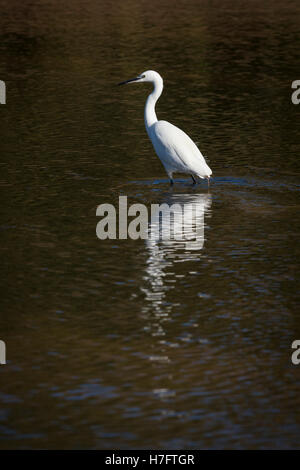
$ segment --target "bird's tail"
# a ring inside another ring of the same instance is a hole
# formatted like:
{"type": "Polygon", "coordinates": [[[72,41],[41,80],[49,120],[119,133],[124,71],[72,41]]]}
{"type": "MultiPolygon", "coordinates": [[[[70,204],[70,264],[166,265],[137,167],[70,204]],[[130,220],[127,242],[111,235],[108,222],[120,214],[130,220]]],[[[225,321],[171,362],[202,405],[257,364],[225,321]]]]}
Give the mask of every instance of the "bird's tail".
{"type": "Polygon", "coordinates": [[[207,157],[205,155],[204,157],[207,169],[206,176],[206,177],[210,177],[212,175],[212,171],[208,165],[207,165],[206,161],[207,157]]]}

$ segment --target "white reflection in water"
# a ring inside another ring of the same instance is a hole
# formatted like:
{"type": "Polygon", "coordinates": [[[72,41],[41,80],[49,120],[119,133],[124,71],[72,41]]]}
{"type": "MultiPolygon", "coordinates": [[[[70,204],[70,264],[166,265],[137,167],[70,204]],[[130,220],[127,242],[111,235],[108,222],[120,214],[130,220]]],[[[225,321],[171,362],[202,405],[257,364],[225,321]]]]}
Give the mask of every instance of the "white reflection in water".
{"type": "MultiPolygon", "coordinates": [[[[170,368],[171,359],[169,353],[170,348],[178,348],[180,343],[175,339],[166,341],[166,323],[171,319],[176,307],[180,308],[180,304],[166,301],[166,292],[176,287],[176,281],[187,274],[185,270],[181,270],[180,274],[176,274],[176,263],[181,263],[200,260],[205,241],[205,217],[211,213],[211,196],[207,194],[197,194],[193,195],[187,194],[173,194],[160,203],[166,203],[175,209],[174,214],[170,223],[170,216],[165,213],[161,214],[152,212],[149,230],[152,236],[145,240],[148,251],[147,265],[145,275],[146,286],[143,290],[146,299],[142,313],[146,323],[144,329],[154,338],[151,346],[152,352],[148,355],[148,359],[157,372],[159,378],[152,393],[161,403],[170,402],[176,394],[173,385],[175,379],[174,373],[170,368]],[[165,236],[170,230],[170,225],[172,230],[171,237],[165,236]]],[[[176,412],[163,407],[160,412],[162,418],[176,412]]]]}
{"type": "MultiPolygon", "coordinates": [[[[166,301],[166,292],[175,287],[177,279],[185,276],[174,273],[175,263],[200,260],[205,241],[205,215],[211,214],[211,194],[173,194],[160,203],[166,203],[170,205],[176,204],[174,214],[171,221],[172,236],[168,238],[163,236],[170,231],[170,218],[162,215],[158,211],[152,215],[149,230],[152,236],[145,240],[148,251],[148,260],[144,279],[147,285],[143,290],[146,300],[143,310],[143,314],[147,322],[145,330],[150,332],[152,336],[163,338],[165,334],[164,323],[170,319],[170,313],[177,305],[166,301]]],[[[154,361],[167,362],[169,356],[156,354],[149,358],[154,361]]]]}

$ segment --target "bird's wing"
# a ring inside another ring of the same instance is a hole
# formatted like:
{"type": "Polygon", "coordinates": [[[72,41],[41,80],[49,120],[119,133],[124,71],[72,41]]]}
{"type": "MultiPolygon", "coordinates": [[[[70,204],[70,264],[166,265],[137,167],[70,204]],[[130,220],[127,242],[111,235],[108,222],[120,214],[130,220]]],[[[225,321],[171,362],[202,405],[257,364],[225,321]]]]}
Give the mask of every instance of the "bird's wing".
{"type": "Polygon", "coordinates": [[[166,121],[157,121],[154,125],[155,138],[153,142],[155,148],[158,154],[163,152],[166,163],[170,163],[170,167],[175,160],[178,167],[187,172],[191,171],[200,176],[208,176],[212,173],[207,165],[203,156],[198,148],[190,138],[190,137],[177,127],[166,121]]]}

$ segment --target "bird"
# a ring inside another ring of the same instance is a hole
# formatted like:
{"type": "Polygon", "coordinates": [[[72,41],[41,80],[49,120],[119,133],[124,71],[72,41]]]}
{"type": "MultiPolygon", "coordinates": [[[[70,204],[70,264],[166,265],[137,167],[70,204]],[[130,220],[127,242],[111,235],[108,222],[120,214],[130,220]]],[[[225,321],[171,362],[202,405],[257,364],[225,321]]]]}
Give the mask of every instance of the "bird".
{"type": "Polygon", "coordinates": [[[207,180],[209,185],[210,178],[212,171],[207,164],[204,157],[192,139],[183,131],[176,126],[164,120],[158,120],[156,115],[155,108],[156,103],[163,91],[163,80],[158,72],[151,70],[147,70],[136,77],[119,83],[116,85],[123,85],[131,83],[140,83],[149,82],[153,84],[153,91],[147,98],[144,111],[144,118],[146,130],[156,152],[163,165],[172,185],[174,184],[173,173],[180,173],[189,174],[193,180],[193,184],[197,184],[196,177],[207,180]]]}

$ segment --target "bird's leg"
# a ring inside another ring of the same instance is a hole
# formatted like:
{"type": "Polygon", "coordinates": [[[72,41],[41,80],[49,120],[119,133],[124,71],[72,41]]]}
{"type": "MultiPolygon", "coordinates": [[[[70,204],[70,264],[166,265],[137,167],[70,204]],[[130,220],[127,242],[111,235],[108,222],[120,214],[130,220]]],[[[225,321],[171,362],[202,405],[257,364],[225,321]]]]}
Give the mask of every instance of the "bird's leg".
{"type": "Polygon", "coordinates": [[[197,184],[196,180],[193,175],[194,174],[189,175],[191,176],[193,181],[193,185],[197,184]]]}
{"type": "Polygon", "coordinates": [[[168,176],[170,180],[170,185],[172,186],[174,184],[173,177],[173,173],[168,173],[168,176]]]}
{"type": "Polygon", "coordinates": [[[210,178],[208,175],[207,179],[208,183],[208,189],[210,186],[210,178]]]}

